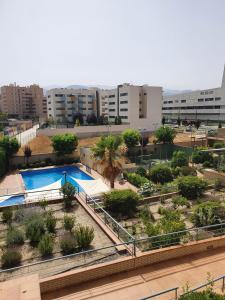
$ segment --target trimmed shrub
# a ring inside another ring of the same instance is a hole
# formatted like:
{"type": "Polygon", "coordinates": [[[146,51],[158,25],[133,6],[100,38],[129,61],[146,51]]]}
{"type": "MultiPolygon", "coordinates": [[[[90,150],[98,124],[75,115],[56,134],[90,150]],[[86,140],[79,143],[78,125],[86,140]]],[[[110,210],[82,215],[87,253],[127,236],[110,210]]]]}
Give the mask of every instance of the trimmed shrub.
{"type": "Polygon", "coordinates": [[[198,206],[194,209],[193,220],[194,224],[197,226],[204,226],[216,224],[221,223],[225,216],[225,212],[224,208],[221,204],[220,202],[212,201],[208,201],[197,205],[198,206]]]}
{"type": "Polygon", "coordinates": [[[8,230],[6,238],[6,243],[8,247],[11,246],[20,245],[24,244],[24,234],[21,230],[14,228],[12,228],[8,230]]]}
{"type": "Polygon", "coordinates": [[[134,173],[127,173],[127,176],[126,174],[127,179],[129,182],[137,187],[140,187],[145,184],[149,182],[150,181],[146,178],[138,174],[134,173]]]}
{"type": "Polygon", "coordinates": [[[159,183],[163,184],[169,182],[171,182],[173,179],[172,172],[170,168],[166,165],[162,164],[158,164],[158,165],[153,166],[150,170],[149,176],[151,180],[155,183],[159,183]]]}
{"type": "Polygon", "coordinates": [[[188,199],[195,199],[201,196],[205,190],[207,186],[207,183],[203,180],[195,176],[187,176],[183,177],[178,180],[178,188],[182,196],[186,197],[188,199]]]}
{"type": "Polygon", "coordinates": [[[173,154],[171,163],[171,167],[174,168],[179,167],[188,166],[188,154],[187,156],[186,152],[182,151],[175,151],[173,154]]]}
{"type": "Polygon", "coordinates": [[[217,149],[224,148],[225,146],[223,142],[216,142],[215,144],[214,142],[213,148],[217,149]]]}
{"type": "Polygon", "coordinates": [[[63,254],[64,255],[68,255],[73,253],[76,252],[76,240],[74,236],[70,235],[66,235],[65,237],[64,235],[60,241],[60,247],[63,254]]]}
{"type": "Polygon", "coordinates": [[[184,166],[180,168],[180,171],[181,175],[186,176],[196,176],[197,174],[197,172],[195,168],[188,166],[184,166]]]}
{"type": "Polygon", "coordinates": [[[76,135],[75,134],[71,134],[67,133],[66,134],[56,135],[52,137],[52,144],[54,151],[57,155],[61,156],[59,155],[71,154],[76,148],[78,144],[78,139],[76,135]]]}
{"type": "Polygon", "coordinates": [[[142,167],[138,167],[136,171],[136,175],[137,174],[143,177],[146,177],[147,173],[146,169],[142,167]]]}
{"type": "Polygon", "coordinates": [[[19,266],[21,262],[22,258],[22,256],[20,252],[13,250],[7,250],[3,252],[1,259],[1,264],[3,269],[11,268],[19,266]]]}
{"type": "Polygon", "coordinates": [[[74,198],[76,192],[76,188],[69,182],[66,183],[61,187],[60,191],[62,192],[64,201],[64,205],[65,209],[70,209],[72,206],[72,202],[74,198]]]}
{"type": "Polygon", "coordinates": [[[201,151],[203,150],[207,150],[207,147],[198,147],[192,154],[192,162],[197,164],[201,163],[202,164],[206,161],[213,163],[211,162],[213,162],[213,158],[212,153],[208,152],[201,151]]]}
{"type": "Polygon", "coordinates": [[[128,149],[132,148],[137,145],[139,144],[140,138],[141,137],[139,132],[137,130],[131,129],[130,128],[125,130],[124,130],[122,134],[122,135],[124,142],[126,145],[128,149]]]}
{"type": "Polygon", "coordinates": [[[72,230],[74,226],[75,222],[75,218],[73,216],[65,215],[63,221],[63,226],[65,230],[72,232],[72,230]]]}
{"type": "Polygon", "coordinates": [[[175,196],[177,197],[173,197],[172,200],[173,206],[175,209],[180,206],[189,206],[189,202],[188,201],[185,197],[181,196],[175,196]]]}
{"type": "Polygon", "coordinates": [[[114,190],[103,195],[103,199],[105,207],[106,210],[115,215],[120,216],[120,215],[125,216],[132,216],[137,210],[137,206],[140,198],[139,195],[131,190],[127,189],[128,190],[114,190]]]}
{"type": "Polygon", "coordinates": [[[87,249],[90,245],[94,238],[94,228],[92,227],[79,225],[75,230],[74,235],[75,233],[75,236],[76,242],[79,248],[83,249],[87,249]]]}
{"type": "Polygon", "coordinates": [[[26,235],[29,240],[30,238],[30,242],[36,244],[34,243],[38,243],[43,235],[44,235],[45,231],[45,224],[44,219],[40,216],[36,216],[33,218],[31,218],[27,221],[26,226],[26,235]]]}
{"type": "Polygon", "coordinates": [[[4,209],[2,213],[2,219],[3,223],[8,223],[9,225],[12,221],[13,216],[13,212],[12,208],[9,207],[9,208],[4,209]]]}
{"type": "Polygon", "coordinates": [[[48,213],[45,220],[45,224],[48,232],[51,233],[55,233],[56,229],[56,225],[57,221],[53,214],[52,213],[48,213]]]}
{"type": "Polygon", "coordinates": [[[42,256],[44,257],[52,255],[54,244],[52,236],[48,235],[50,234],[46,234],[42,236],[38,245],[38,248],[42,256]]]}

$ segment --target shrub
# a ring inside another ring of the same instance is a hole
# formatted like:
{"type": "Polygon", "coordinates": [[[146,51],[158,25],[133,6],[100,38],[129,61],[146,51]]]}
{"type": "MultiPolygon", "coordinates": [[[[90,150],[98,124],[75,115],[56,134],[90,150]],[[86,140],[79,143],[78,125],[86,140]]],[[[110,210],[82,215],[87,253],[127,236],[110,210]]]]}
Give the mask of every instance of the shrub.
{"type": "Polygon", "coordinates": [[[225,300],[225,296],[223,295],[217,294],[211,291],[202,291],[200,292],[191,292],[186,295],[181,296],[180,295],[179,300],[225,300]]]}
{"type": "Polygon", "coordinates": [[[212,162],[208,161],[204,161],[203,166],[203,168],[208,168],[212,167],[212,162]]]}
{"type": "Polygon", "coordinates": [[[156,189],[155,185],[152,182],[148,181],[150,182],[146,183],[140,187],[139,192],[140,195],[147,197],[153,194],[156,190],[156,189]]]}
{"type": "Polygon", "coordinates": [[[137,187],[140,187],[145,184],[149,182],[150,181],[146,178],[138,174],[134,173],[127,173],[127,179],[129,182],[137,187]]]}
{"type": "Polygon", "coordinates": [[[45,224],[48,232],[51,233],[55,233],[55,230],[57,221],[53,214],[52,213],[48,213],[45,220],[45,224]]]}
{"type": "Polygon", "coordinates": [[[68,134],[57,135],[53,136],[52,139],[52,144],[53,148],[57,155],[61,155],[70,154],[75,150],[78,144],[78,139],[76,135],[67,133],[68,134]]]}
{"type": "Polygon", "coordinates": [[[4,269],[16,267],[20,265],[22,258],[22,256],[20,252],[13,250],[7,250],[3,252],[1,259],[2,268],[4,269]]]}
{"type": "Polygon", "coordinates": [[[137,209],[137,207],[139,200],[139,195],[131,190],[127,189],[128,190],[114,190],[103,195],[103,199],[105,207],[105,209],[115,215],[130,216],[134,215],[137,209]]]}
{"type": "Polygon", "coordinates": [[[39,206],[44,210],[46,210],[46,209],[48,205],[48,201],[44,198],[39,202],[39,206]]]}
{"type": "Polygon", "coordinates": [[[209,201],[196,205],[198,206],[194,209],[193,220],[193,221],[196,226],[204,226],[216,224],[221,223],[221,219],[223,219],[225,215],[225,211],[223,206],[218,202],[214,201],[209,201]]]}
{"type": "Polygon", "coordinates": [[[2,219],[3,223],[8,223],[9,225],[12,221],[13,215],[13,211],[11,207],[4,209],[2,213],[2,219]]]}
{"type": "Polygon", "coordinates": [[[214,189],[218,191],[218,190],[222,189],[224,185],[222,180],[219,178],[217,178],[214,183],[214,189]]]}
{"type": "Polygon", "coordinates": [[[34,244],[39,242],[42,236],[45,232],[45,226],[44,219],[40,216],[36,216],[33,218],[31,218],[27,221],[26,226],[26,235],[29,240],[30,238],[30,242],[34,244]]]}
{"type": "Polygon", "coordinates": [[[188,166],[188,155],[183,151],[175,151],[173,154],[171,163],[171,167],[174,168],[179,167],[188,166]]]}
{"type": "Polygon", "coordinates": [[[163,184],[169,182],[171,182],[173,179],[172,173],[170,168],[168,166],[161,164],[160,164],[153,166],[150,170],[150,171],[149,175],[151,180],[155,183],[159,183],[163,184]]]}
{"type": "Polygon", "coordinates": [[[67,230],[71,232],[74,226],[75,222],[75,218],[73,216],[65,215],[63,221],[63,225],[66,231],[67,230]]]}
{"type": "Polygon", "coordinates": [[[155,131],[155,136],[157,140],[157,142],[161,142],[165,144],[165,143],[169,143],[169,144],[173,143],[173,141],[176,135],[176,131],[172,128],[168,126],[163,126],[161,127],[155,131]]]}
{"type": "Polygon", "coordinates": [[[76,192],[76,188],[69,182],[65,183],[61,188],[60,191],[62,192],[63,196],[65,209],[70,209],[72,207],[72,203],[74,196],[76,192]]]}
{"type": "Polygon", "coordinates": [[[197,164],[202,163],[202,164],[206,161],[211,162],[212,164],[213,160],[213,157],[211,153],[209,152],[201,151],[203,150],[207,150],[207,148],[205,147],[198,147],[192,154],[192,162],[197,164]]]}
{"type": "Polygon", "coordinates": [[[123,131],[122,135],[124,142],[128,148],[128,149],[132,148],[137,145],[139,144],[140,137],[140,133],[136,130],[132,129],[128,128],[130,129],[127,129],[123,131]]]}
{"type": "Polygon", "coordinates": [[[225,146],[223,142],[216,142],[215,144],[214,142],[213,148],[217,149],[224,148],[225,146]]]}
{"type": "Polygon", "coordinates": [[[75,230],[75,236],[76,242],[79,248],[83,249],[87,249],[90,245],[94,238],[94,231],[93,227],[79,225],[75,230]]]}
{"type": "Polygon", "coordinates": [[[143,177],[146,177],[147,173],[145,168],[141,167],[138,167],[136,171],[136,175],[137,174],[143,177]]]}
{"type": "Polygon", "coordinates": [[[12,230],[12,228],[8,230],[6,238],[6,242],[7,246],[22,245],[24,242],[24,235],[22,231],[18,229],[14,228],[12,230]]]}
{"type": "Polygon", "coordinates": [[[195,168],[187,166],[182,166],[184,167],[181,167],[180,171],[181,175],[186,176],[196,176],[197,174],[197,172],[195,168]]]}
{"type": "Polygon", "coordinates": [[[200,197],[205,190],[207,186],[207,183],[203,180],[195,176],[186,176],[181,178],[180,178],[178,182],[178,188],[182,196],[186,197],[189,199],[195,199],[198,197],[200,197]]]}
{"type": "Polygon", "coordinates": [[[173,197],[172,200],[173,206],[175,209],[180,206],[189,206],[189,204],[188,200],[184,197],[180,196],[175,196],[177,197],[173,197]]]}
{"type": "Polygon", "coordinates": [[[73,253],[76,252],[76,242],[75,237],[71,235],[66,235],[68,236],[64,236],[61,240],[60,243],[60,247],[62,251],[63,255],[68,255],[73,253]]]}
{"type": "Polygon", "coordinates": [[[50,234],[46,234],[42,236],[38,245],[38,248],[40,252],[43,257],[48,256],[50,256],[52,254],[53,250],[54,244],[52,236],[48,235],[50,234]]]}

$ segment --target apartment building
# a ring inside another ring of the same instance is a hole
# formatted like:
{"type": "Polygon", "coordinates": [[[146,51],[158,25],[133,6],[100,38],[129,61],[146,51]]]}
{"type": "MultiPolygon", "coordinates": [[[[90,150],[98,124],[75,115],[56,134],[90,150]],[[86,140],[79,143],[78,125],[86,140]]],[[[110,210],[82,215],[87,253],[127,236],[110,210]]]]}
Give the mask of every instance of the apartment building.
{"type": "Polygon", "coordinates": [[[25,87],[21,87],[15,84],[10,85],[1,87],[0,107],[0,111],[8,114],[9,116],[19,118],[27,118],[31,119],[32,118],[36,119],[37,118],[41,118],[46,119],[47,115],[47,103],[43,93],[43,89],[37,85],[33,85],[25,87]]]}
{"type": "Polygon", "coordinates": [[[136,86],[128,84],[123,84],[114,89],[100,89],[96,88],[82,89],[53,89],[47,92],[47,101],[48,117],[56,120],[73,122],[74,115],[78,112],[83,114],[84,120],[85,122],[88,115],[95,113],[96,117],[103,116],[108,119],[109,123],[114,123],[116,117],[120,117],[123,124],[129,124],[129,127],[153,130],[160,125],[161,121],[162,88],[145,85],[141,86],[136,86]]]}
{"type": "Polygon", "coordinates": [[[194,121],[198,120],[207,121],[225,121],[225,68],[224,70],[223,77],[221,87],[208,89],[204,90],[199,90],[187,93],[183,93],[170,96],[164,96],[163,99],[162,112],[166,119],[172,120],[176,120],[179,118],[182,120],[194,121]]]}
{"type": "Polygon", "coordinates": [[[98,93],[98,89],[94,88],[90,89],[73,89],[61,88],[52,89],[47,92],[47,110],[48,118],[52,118],[56,121],[65,122],[74,122],[74,117],[77,113],[81,113],[84,117],[84,121],[86,120],[88,115],[93,114],[98,115],[97,101],[98,93]]]}

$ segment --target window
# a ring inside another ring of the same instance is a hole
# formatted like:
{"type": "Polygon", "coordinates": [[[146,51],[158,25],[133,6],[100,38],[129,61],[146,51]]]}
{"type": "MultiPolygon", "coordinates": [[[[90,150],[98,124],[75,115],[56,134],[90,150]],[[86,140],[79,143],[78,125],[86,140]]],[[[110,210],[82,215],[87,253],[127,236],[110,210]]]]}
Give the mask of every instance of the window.
{"type": "Polygon", "coordinates": [[[144,93],[145,97],[147,94],[148,93],[144,93]]]}
{"type": "Polygon", "coordinates": [[[92,101],[88,101],[88,104],[92,104],[92,101]]]}
{"type": "Polygon", "coordinates": [[[181,103],[186,103],[186,100],[181,100],[181,103]]]}
{"type": "Polygon", "coordinates": [[[204,100],[205,99],[202,98],[198,99],[198,102],[204,102],[204,100]]]}
{"type": "Polygon", "coordinates": [[[109,112],[115,112],[115,109],[109,109],[109,112]]]}
{"type": "Polygon", "coordinates": [[[48,110],[51,110],[51,108],[48,108],[48,110]]]}
{"type": "Polygon", "coordinates": [[[52,96],[50,95],[46,96],[49,98],[52,96]]]}
{"type": "Polygon", "coordinates": [[[94,96],[92,95],[88,95],[89,98],[94,98],[94,96]]]}
{"type": "Polygon", "coordinates": [[[115,98],[115,94],[111,94],[113,95],[109,95],[109,98],[115,98]]]}
{"type": "Polygon", "coordinates": [[[120,101],[120,104],[127,104],[129,102],[127,101],[120,101]]]}
{"type": "Polygon", "coordinates": [[[128,116],[121,116],[121,119],[128,119],[128,116]]]}
{"type": "Polygon", "coordinates": [[[208,101],[213,101],[215,99],[213,98],[205,98],[206,103],[208,101]]]}
{"type": "Polygon", "coordinates": [[[55,97],[62,97],[64,95],[62,94],[55,94],[55,97]]]}
{"type": "Polygon", "coordinates": [[[115,102],[109,102],[109,105],[115,105],[115,102]]]}
{"type": "Polygon", "coordinates": [[[174,102],[172,101],[168,101],[168,104],[172,104],[174,102]]]}
{"type": "Polygon", "coordinates": [[[115,118],[115,116],[109,116],[109,118],[115,118]]]}
{"type": "Polygon", "coordinates": [[[61,101],[56,101],[57,104],[60,104],[65,103],[63,100],[61,101]]]}
{"type": "Polygon", "coordinates": [[[48,102],[48,104],[51,104],[51,102],[48,102]]]}
{"type": "Polygon", "coordinates": [[[175,100],[175,103],[179,103],[179,100],[175,100]]]}
{"type": "Polygon", "coordinates": [[[167,104],[168,102],[167,101],[163,101],[163,104],[167,104]]]}
{"type": "Polygon", "coordinates": [[[128,109],[126,108],[121,108],[120,111],[128,111],[128,109]]]}
{"type": "Polygon", "coordinates": [[[215,101],[220,101],[221,99],[221,97],[217,97],[216,96],[215,101]]]}
{"type": "Polygon", "coordinates": [[[126,96],[129,94],[125,92],[126,93],[120,93],[120,95],[121,97],[126,96]]]}

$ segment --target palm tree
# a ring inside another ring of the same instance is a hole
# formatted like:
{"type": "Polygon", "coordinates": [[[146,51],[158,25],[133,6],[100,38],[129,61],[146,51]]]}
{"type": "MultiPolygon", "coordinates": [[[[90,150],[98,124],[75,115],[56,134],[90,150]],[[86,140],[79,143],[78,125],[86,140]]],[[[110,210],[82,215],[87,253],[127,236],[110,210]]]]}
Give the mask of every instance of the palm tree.
{"type": "Polygon", "coordinates": [[[110,184],[111,188],[114,188],[114,183],[116,178],[122,171],[122,160],[121,158],[122,154],[122,150],[121,146],[122,142],[122,138],[119,136],[114,136],[110,135],[105,137],[103,135],[101,138],[91,150],[92,150],[93,156],[96,160],[96,164],[101,166],[103,169],[103,175],[106,179],[110,181],[110,184]]]}

